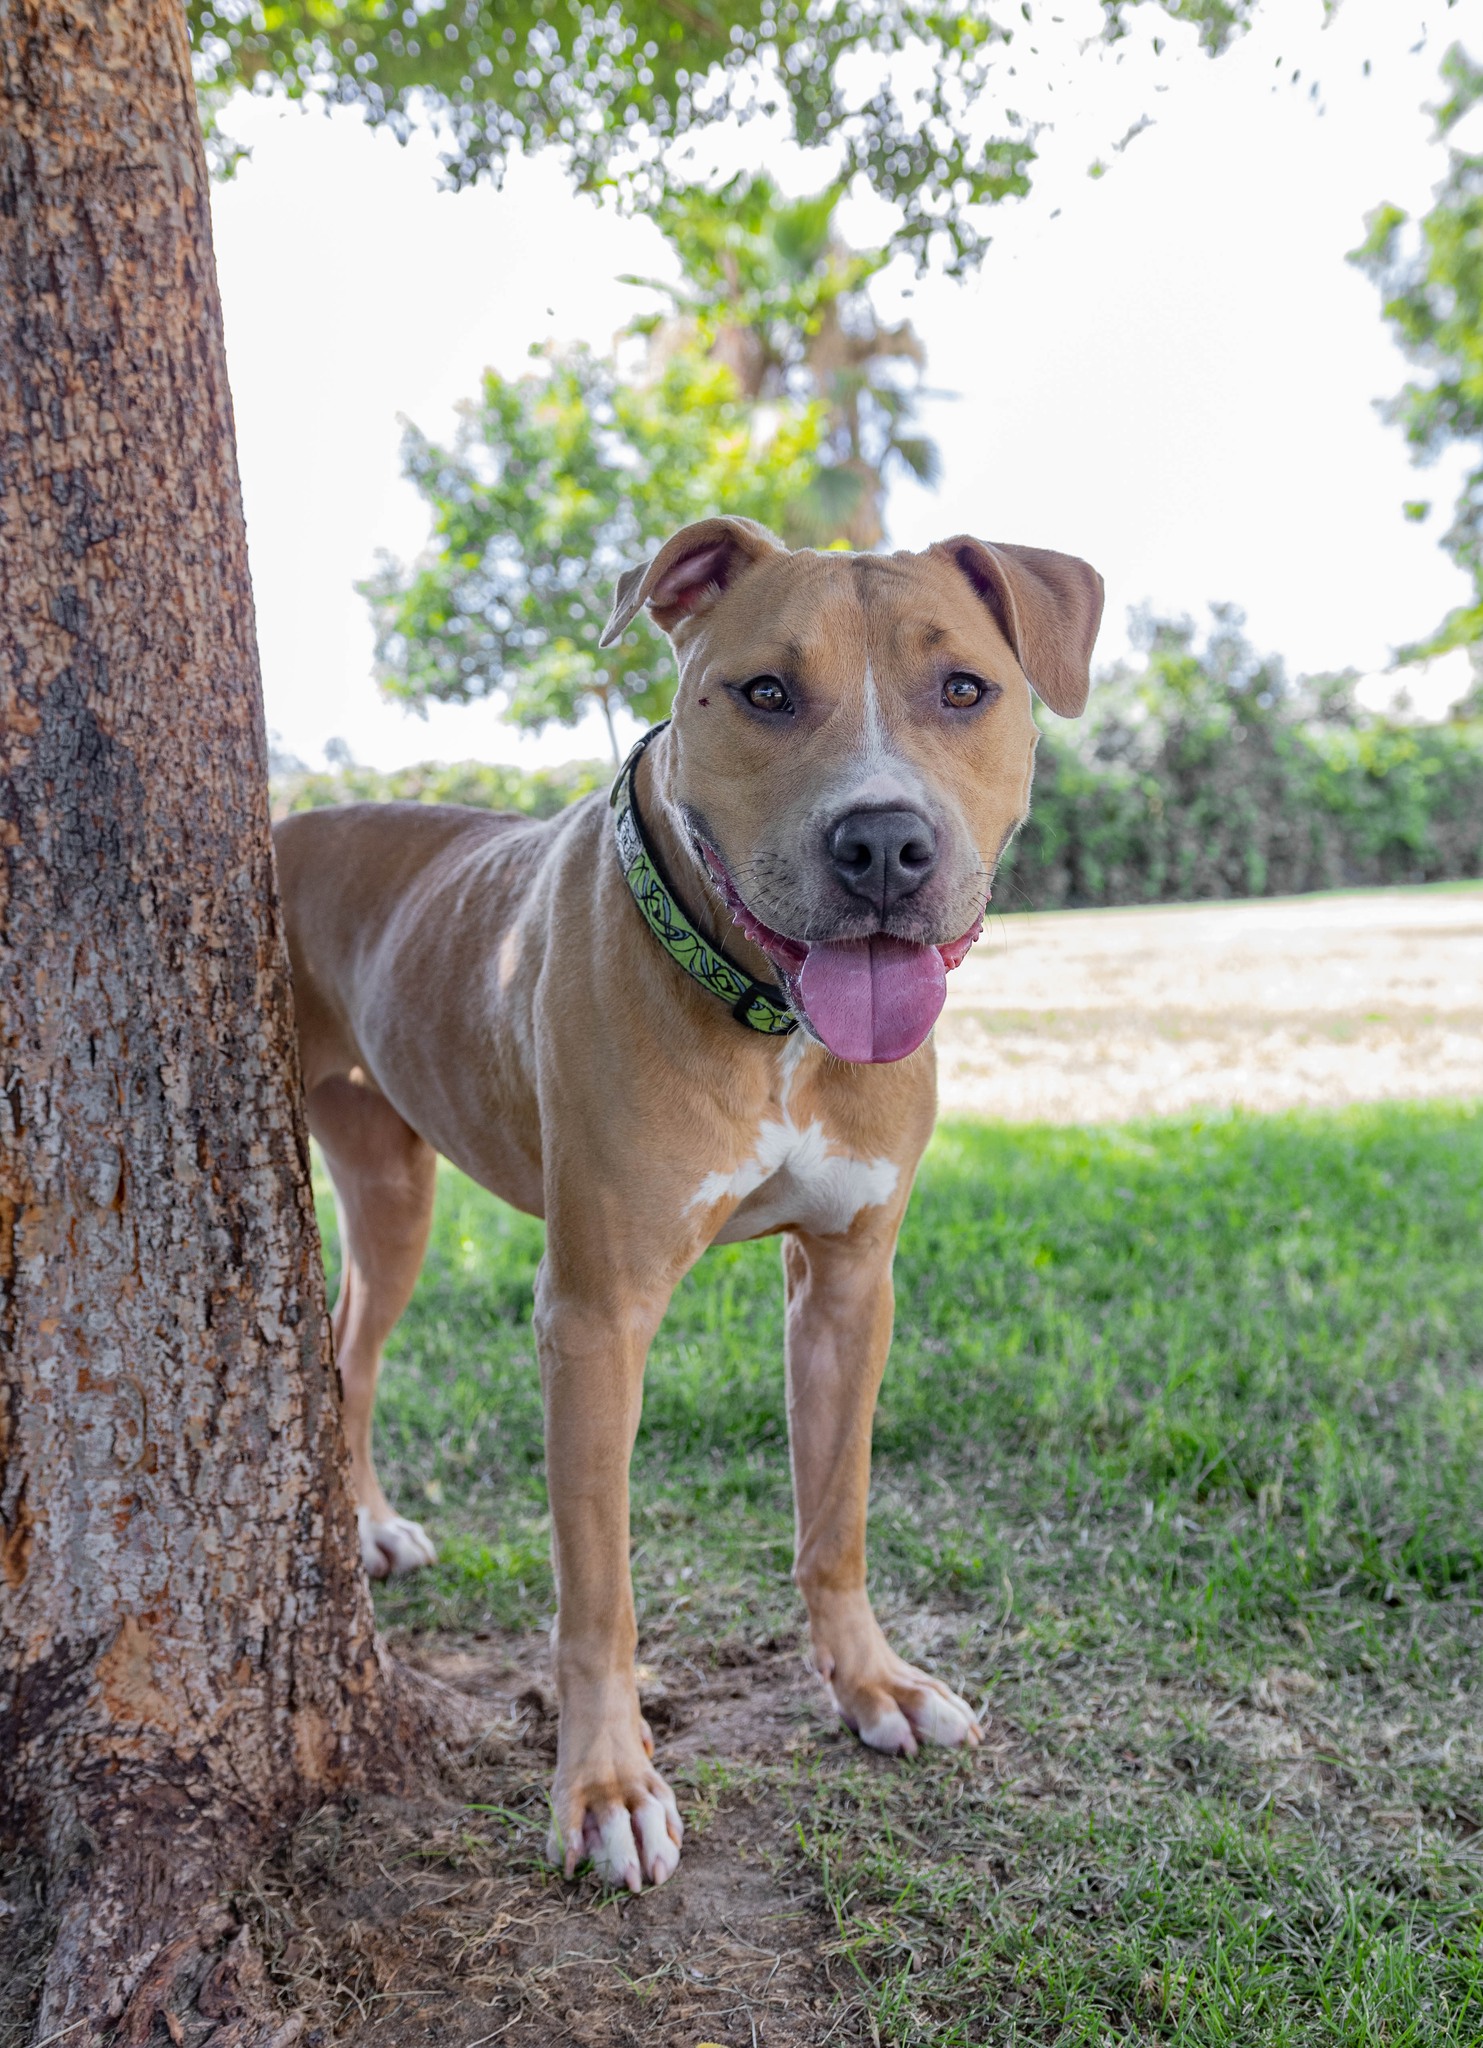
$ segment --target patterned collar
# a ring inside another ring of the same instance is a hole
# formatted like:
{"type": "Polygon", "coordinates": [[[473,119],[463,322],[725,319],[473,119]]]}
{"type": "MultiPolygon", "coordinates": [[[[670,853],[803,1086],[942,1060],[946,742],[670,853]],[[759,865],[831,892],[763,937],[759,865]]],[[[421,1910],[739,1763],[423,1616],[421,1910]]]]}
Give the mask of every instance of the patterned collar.
{"type": "Polygon", "coordinates": [[[688,915],[643,827],[635,789],[635,770],[645,748],[671,721],[663,720],[640,738],[621,767],[611,793],[618,859],[632,895],[648,927],[667,954],[699,984],[728,1005],[737,1021],[765,1035],[785,1035],[797,1029],[797,1019],[781,987],[756,981],[721,949],[706,940],[688,915]]]}

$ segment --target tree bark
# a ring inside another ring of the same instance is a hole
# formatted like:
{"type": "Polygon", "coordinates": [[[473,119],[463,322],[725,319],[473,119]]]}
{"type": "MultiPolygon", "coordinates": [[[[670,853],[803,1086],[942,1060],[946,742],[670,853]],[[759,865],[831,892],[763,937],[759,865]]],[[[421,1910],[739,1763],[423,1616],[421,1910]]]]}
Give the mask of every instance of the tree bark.
{"type": "Polygon", "coordinates": [[[214,1901],[272,1826],[352,1779],[387,1736],[388,1691],[359,1560],[345,1472],[268,822],[266,758],[251,597],[201,144],[180,0],[0,0],[0,1358],[0,1831],[38,1850],[49,1873],[57,1936],[35,2029],[82,2048],[122,2015],[115,2039],[143,2041],[181,1973],[228,1925],[214,1901]]]}

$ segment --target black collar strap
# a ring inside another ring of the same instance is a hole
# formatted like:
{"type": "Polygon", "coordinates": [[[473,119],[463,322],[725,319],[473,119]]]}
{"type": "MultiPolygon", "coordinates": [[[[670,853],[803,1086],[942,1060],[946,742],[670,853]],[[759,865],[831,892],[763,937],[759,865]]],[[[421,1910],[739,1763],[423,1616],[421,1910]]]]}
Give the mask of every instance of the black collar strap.
{"type": "Polygon", "coordinates": [[[645,747],[670,723],[667,719],[651,728],[635,745],[618,773],[610,796],[619,862],[637,906],[658,943],[686,973],[729,1007],[736,1020],[765,1035],[786,1035],[797,1028],[797,1019],[782,988],[755,980],[722,950],[705,939],[683,907],[673,885],[643,827],[635,787],[635,770],[645,747]]]}

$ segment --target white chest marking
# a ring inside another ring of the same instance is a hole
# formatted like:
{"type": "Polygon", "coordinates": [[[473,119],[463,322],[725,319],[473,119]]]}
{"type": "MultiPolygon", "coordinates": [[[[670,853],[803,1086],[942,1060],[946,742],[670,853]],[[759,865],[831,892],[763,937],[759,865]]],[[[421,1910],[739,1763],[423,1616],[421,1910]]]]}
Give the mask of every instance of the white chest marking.
{"type": "Polygon", "coordinates": [[[885,1156],[869,1162],[832,1149],[821,1121],[799,1126],[788,1109],[788,1097],[806,1041],[795,1050],[791,1041],[785,1049],[781,1117],[762,1122],[753,1154],[734,1170],[708,1173],[688,1205],[691,1210],[731,1200],[739,1204],[713,1239],[717,1243],[743,1241],[790,1225],[821,1235],[844,1233],[863,1208],[887,1203],[897,1187],[901,1169],[885,1156]]]}

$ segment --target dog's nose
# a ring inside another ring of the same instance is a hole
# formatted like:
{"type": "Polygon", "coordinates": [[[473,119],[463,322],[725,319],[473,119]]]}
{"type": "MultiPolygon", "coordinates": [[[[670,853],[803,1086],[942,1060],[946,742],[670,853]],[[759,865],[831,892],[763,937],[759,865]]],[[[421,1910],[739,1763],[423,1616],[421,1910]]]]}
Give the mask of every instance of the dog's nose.
{"type": "Polygon", "coordinates": [[[854,811],[838,821],[829,835],[829,852],[836,875],[847,889],[874,905],[883,915],[927,880],[937,863],[935,834],[926,820],[911,810],[854,811]]]}

